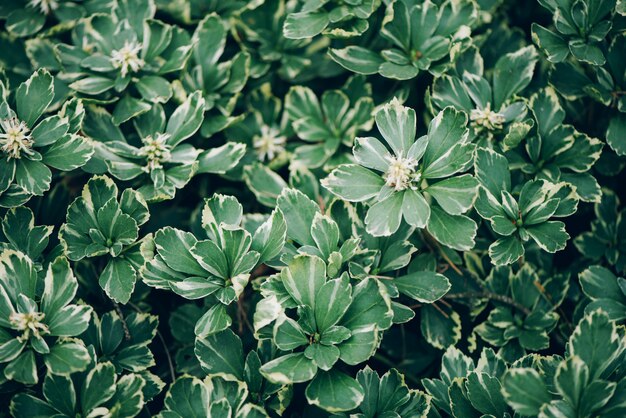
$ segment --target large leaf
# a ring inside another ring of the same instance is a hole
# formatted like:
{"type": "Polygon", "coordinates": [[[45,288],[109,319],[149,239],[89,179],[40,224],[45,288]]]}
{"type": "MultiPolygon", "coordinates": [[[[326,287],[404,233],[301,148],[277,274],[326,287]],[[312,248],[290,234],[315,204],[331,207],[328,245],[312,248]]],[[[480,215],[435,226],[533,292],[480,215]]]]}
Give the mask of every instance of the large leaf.
{"type": "Polygon", "coordinates": [[[31,128],[47,108],[52,101],[54,96],[54,88],[52,76],[45,69],[41,69],[36,72],[27,80],[18,87],[16,93],[17,116],[31,128]]]}
{"type": "Polygon", "coordinates": [[[538,56],[536,50],[533,46],[529,46],[512,53],[507,54],[500,58],[496,64],[494,71],[493,80],[494,109],[499,109],[510,98],[524,89],[531,81],[538,56]]]}
{"type": "Polygon", "coordinates": [[[194,351],[202,367],[206,372],[211,374],[222,373],[231,375],[239,379],[243,379],[244,363],[244,358],[241,340],[230,329],[205,337],[197,337],[194,351]]]}
{"type": "Polygon", "coordinates": [[[320,371],[312,382],[307,386],[306,393],[306,397],[310,404],[315,405],[329,412],[338,412],[351,410],[355,408],[362,402],[364,395],[362,386],[354,379],[340,372],[332,370],[327,372],[320,371]]]}
{"type": "Polygon", "coordinates": [[[265,364],[261,367],[260,371],[270,382],[282,384],[288,384],[305,382],[311,380],[317,372],[317,367],[312,360],[308,359],[303,353],[288,354],[273,360],[265,364]]]}
{"type": "Polygon", "coordinates": [[[504,377],[503,382],[503,393],[508,403],[514,410],[523,415],[538,415],[542,405],[550,403],[551,397],[546,386],[538,373],[533,369],[527,368],[511,369],[504,377]]]}

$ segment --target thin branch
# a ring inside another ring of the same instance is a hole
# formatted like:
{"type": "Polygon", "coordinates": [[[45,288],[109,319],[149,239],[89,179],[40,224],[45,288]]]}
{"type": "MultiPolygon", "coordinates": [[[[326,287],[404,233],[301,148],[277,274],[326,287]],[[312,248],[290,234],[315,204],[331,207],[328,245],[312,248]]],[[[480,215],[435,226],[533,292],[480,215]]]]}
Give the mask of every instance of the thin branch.
{"type": "MultiPolygon", "coordinates": [[[[165,352],[166,357],[172,382],[174,382],[176,378],[175,374],[175,370],[171,356],[165,340],[157,327],[156,333],[162,345],[165,352]]],[[[138,306],[131,302],[127,304],[132,308],[139,313],[144,313],[138,306]]]]}
{"type": "Polygon", "coordinates": [[[430,305],[434,308],[447,319],[449,319],[449,315],[440,307],[438,306],[436,302],[434,302],[430,305]]]}
{"type": "Polygon", "coordinates": [[[244,298],[245,292],[242,293],[237,300],[237,315],[239,324],[238,325],[238,334],[243,336],[244,324],[251,332],[255,332],[249,320],[247,315],[247,311],[244,305],[244,298]]]}
{"type": "Polygon", "coordinates": [[[440,244],[436,241],[432,235],[425,230],[421,230],[423,235],[426,240],[431,242],[438,250],[441,256],[456,273],[463,276],[463,273],[455,263],[450,259],[442,248],[440,244]]]}
{"type": "Polygon", "coordinates": [[[420,385],[420,381],[406,370],[403,371],[396,362],[392,361],[382,354],[377,352],[373,357],[376,360],[390,368],[396,369],[402,372],[406,380],[410,381],[416,385],[420,385]]]}
{"type": "Polygon", "coordinates": [[[507,296],[501,295],[486,291],[481,292],[463,292],[459,293],[447,294],[443,298],[452,300],[459,299],[468,299],[485,298],[501,302],[511,306],[517,309],[527,315],[531,313],[529,309],[507,296]]]}
{"type": "Polygon", "coordinates": [[[156,333],[159,339],[160,340],[165,352],[169,370],[171,379],[172,382],[176,381],[175,370],[166,342],[164,338],[158,329],[157,328],[156,333]]]}
{"type": "Polygon", "coordinates": [[[122,324],[125,338],[128,342],[131,339],[131,335],[127,324],[123,313],[119,304],[113,300],[111,300],[115,310],[119,317],[122,324]]]}

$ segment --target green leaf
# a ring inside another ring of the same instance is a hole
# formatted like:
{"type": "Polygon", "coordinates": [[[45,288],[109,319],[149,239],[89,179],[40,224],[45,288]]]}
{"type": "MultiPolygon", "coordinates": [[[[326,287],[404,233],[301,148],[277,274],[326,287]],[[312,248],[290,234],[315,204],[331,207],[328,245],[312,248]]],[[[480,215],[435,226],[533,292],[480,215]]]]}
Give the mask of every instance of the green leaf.
{"type": "Polygon", "coordinates": [[[419,191],[408,189],[403,192],[402,213],[405,220],[408,224],[418,228],[424,228],[427,224],[430,218],[430,208],[425,198],[419,191]]]}
{"type": "Polygon", "coordinates": [[[312,360],[308,359],[303,353],[294,353],[279,357],[263,365],[260,370],[261,374],[272,383],[283,384],[289,384],[306,382],[312,379],[317,374],[317,367],[312,360]]]}
{"type": "Polygon", "coordinates": [[[15,96],[18,118],[26,123],[31,129],[51,103],[54,96],[54,91],[53,78],[46,69],[41,69],[32,74],[30,78],[21,84],[17,89],[15,96]]]}
{"type": "Polygon", "coordinates": [[[80,392],[80,403],[83,410],[88,411],[92,410],[108,400],[115,394],[115,368],[111,363],[107,362],[98,364],[89,371],[80,392]]]}
{"type": "MultiPolygon", "coordinates": [[[[357,331],[363,330],[366,334],[368,330],[372,330],[372,325],[376,325],[378,329],[383,330],[388,328],[392,325],[393,312],[388,295],[382,283],[374,279],[363,279],[357,285],[353,286],[352,295],[352,302],[349,308],[339,323],[339,325],[343,326],[353,331],[353,338],[357,331]]],[[[344,358],[343,353],[346,346],[350,344],[351,339],[342,344],[342,359],[347,362],[344,358]]],[[[368,357],[360,361],[365,361],[368,357]]],[[[356,339],[364,336],[362,335],[356,339]]]]}
{"type": "Polygon", "coordinates": [[[151,107],[148,103],[132,97],[129,95],[125,95],[116,105],[112,115],[112,122],[118,126],[131,119],[149,111],[151,107]]]}
{"type": "Polygon", "coordinates": [[[24,7],[22,8],[18,8],[8,15],[6,22],[6,29],[13,34],[20,37],[29,36],[39,31],[45,25],[46,19],[45,15],[30,7],[24,7]]]}
{"type": "Polygon", "coordinates": [[[33,128],[31,135],[35,145],[41,147],[53,144],[62,137],[68,133],[70,127],[67,120],[58,115],[54,115],[44,119],[33,128]]]}
{"type": "Polygon", "coordinates": [[[182,376],[175,380],[169,389],[165,397],[164,402],[166,409],[160,416],[163,418],[186,417],[209,417],[209,395],[207,386],[200,380],[194,377],[188,376],[182,376]],[[171,410],[171,414],[166,413],[171,410]]]}
{"type": "Polygon", "coordinates": [[[200,299],[208,296],[223,288],[223,282],[222,280],[210,277],[209,278],[203,277],[190,277],[178,282],[172,282],[170,285],[173,291],[179,295],[187,299],[200,299]]]}
{"type": "Polygon", "coordinates": [[[368,168],[383,172],[387,171],[389,166],[389,162],[392,157],[388,150],[378,139],[371,137],[364,137],[362,138],[356,138],[353,150],[354,156],[357,162],[361,165],[368,168]]]}
{"type": "Polygon", "coordinates": [[[451,286],[449,280],[441,274],[429,271],[421,271],[394,278],[393,282],[398,288],[400,292],[422,303],[431,303],[441,298],[447,293],[451,286]]]}
{"type": "Polygon", "coordinates": [[[489,192],[491,199],[498,201],[502,191],[510,191],[511,187],[511,180],[508,162],[505,157],[490,149],[480,148],[476,151],[475,169],[476,177],[485,190],[489,192]]]}
{"type": "Polygon", "coordinates": [[[559,251],[565,248],[567,240],[570,238],[565,229],[565,225],[559,221],[549,221],[541,224],[525,227],[526,231],[540,247],[545,251],[552,253],[559,251]]]}
{"type": "Polygon", "coordinates": [[[428,144],[424,153],[422,174],[426,179],[447,177],[467,168],[471,161],[473,156],[473,149],[470,145],[466,144],[468,132],[466,126],[468,118],[464,112],[458,111],[452,107],[447,107],[438,113],[430,123],[428,129],[428,144]]]}
{"type": "Polygon", "coordinates": [[[515,368],[508,371],[505,375],[502,383],[504,395],[508,404],[517,412],[522,415],[538,415],[543,405],[551,402],[551,397],[546,386],[538,373],[534,369],[528,368],[515,368]]]}
{"type": "Polygon", "coordinates": [[[172,89],[170,83],[164,78],[157,76],[146,76],[139,79],[135,85],[144,100],[153,103],[165,103],[172,97],[172,89]]]}
{"type": "Polygon", "coordinates": [[[478,184],[475,178],[468,174],[460,176],[445,179],[427,187],[425,191],[430,194],[445,211],[452,215],[459,215],[469,210],[473,204],[477,192],[478,184]]]}
{"type": "Polygon", "coordinates": [[[194,351],[202,367],[206,372],[211,374],[224,373],[233,376],[238,379],[243,379],[244,363],[243,349],[241,341],[238,336],[229,329],[208,336],[196,338],[194,351]]]}
{"type": "Polygon", "coordinates": [[[8,241],[16,248],[24,252],[32,260],[37,259],[45,249],[49,242],[49,237],[52,232],[52,226],[35,226],[33,213],[29,208],[23,207],[16,207],[7,212],[1,224],[4,234],[8,241]]]}
{"type": "Polygon", "coordinates": [[[305,255],[300,255],[293,258],[287,269],[282,270],[280,276],[284,286],[291,297],[296,301],[298,305],[304,305],[314,309],[316,305],[316,296],[326,281],[326,265],[321,259],[315,256],[305,255]]]}
{"type": "Polygon", "coordinates": [[[579,275],[581,286],[584,293],[589,297],[593,299],[599,299],[603,298],[621,300],[622,290],[618,283],[618,279],[611,271],[604,267],[595,265],[588,268],[579,275]]]}
{"type": "Polygon", "coordinates": [[[361,202],[372,198],[379,193],[385,182],[381,176],[365,168],[355,164],[345,164],[333,170],[328,177],[322,180],[321,184],[332,193],[346,200],[354,202],[361,202]]]}
{"type": "Polygon", "coordinates": [[[143,225],[149,219],[150,215],[147,203],[140,193],[131,189],[125,189],[122,193],[119,200],[120,208],[123,213],[133,218],[138,226],[143,225]]]}
{"type": "Polygon", "coordinates": [[[109,297],[119,303],[126,304],[129,300],[135,286],[136,276],[136,271],[128,261],[120,258],[111,259],[101,274],[99,280],[99,284],[109,297]]]}
{"type": "Polygon", "coordinates": [[[331,252],[336,251],[339,238],[339,229],[336,223],[330,217],[322,215],[318,212],[316,212],[311,227],[311,235],[316,244],[317,247],[325,258],[329,257],[331,252]]]}
{"type": "Polygon", "coordinates": [[[566,59],[570,52],[568,45],[565,39],[564,39],[555,33],[547,29],[540,25],[533,23],[532,26],[532,36],[533,40],[547,55],[547,59],[552,62],[557,63],[564,61],[566,59]]]}
{"type": "Polygon", "coordinates": [[[229,142],[221,147],[212,148],[201,153],[198,157],[198,174],[206,173],[223,174],[234,168],[245,154],[246,148],[245,144],[229,142]]]}
{"type": "Polygon", "coordinates": [[[266,206],[273,207],[276,205],[276,201],[282,190],[288,187],[287,183],[280,176],[264,165],[259,163],[255,163],[244,167],[244,179],[248,187],[254,194],[260,203],[266,206]]]}
{"type": "Polygon", "coordinates": [[[200,91],[197,91],[192,94],[177,108],[169,119],[167,124],[165,133],[170,135],[167,142],[171,145],[174,146],[191,136],[200,128],[203,120],[205,101],[200,91]]]}
{"type": "Polygon", "coordinates": [[[288,14],[284,22],[283,31],[284,36],[289,39],[302,39],[312,37],[322,32],[329,23],[329,18],[327,13],[323,12],[309,11],[288,14]]]}
{"type": "Polygon", "coordinates": [[[145,380],[139,375],[132,374],[122,376],[117,383],[117,389],[112,401],[118,408],[120,416],[135,416],[139,414],[143,407],[144,400],[143,389],[145,385],[145,380]]]}
{"type": "MultiPolygon", "coordinates": [[[[406,50],[410,48],[412,39],[411,38],[411,19],[412,17],[407,4],[403,2],[400,2],[394,3],[387,7],[386,14],[381,33],[383,36],[406,50]]],[[[434,7],[430,8],[425,8],[419,11],[427,11],[425,10],[435,11],[434,7]]],[[[432,18],[432,13],[428,15],[432,18]]],[[[435,26],[431,24],[430,26],[435,26]]]]}
{"type": "Polygon", "coordinates": [[[594,301],[585,308],[585,312],[589,313],[598,308],[602,308],[609,316],[611,320],[618,321],[626,318],[626,294],[622,289],[624,279],[616,277],[610,270],[600,266],[590,266],[587,270],[583,271],[579,276],[581,286],[584,293],[594,301]]]}
{"type": "Polygon", "coordinates": [[[522,256],[524,255],[524,248],[520,240],[515,236],[510,236],[501,238],[494,242],[489,248],[489,254],[492,261],[497,266],[510,264],[518,260],[522,256]]]}
{"type": "Polygon", "coordinates": [[[228,279],[230,275],[228,261],[225,254],[220,248],[220,247],[210,240],[197,241],[194,246],[190,250],[200,266],[205,270],[218,277],[224,279],[228,279]]]}
{"type": "Polygon", "coordinates": [[[317,204],[311,200],[303,193],[298,190],[285,188],[277,199],[277,206],[282,212],[287,225],[287,236],[302,245],[316,245],[312,237],[310,230],[315,214],[319,212],[319,208],[317,204]]]}
{"type": "Polygon", "coordinates": [[[608,144],[618,155],[622,156],[626,155],[626,140],[624,139],[626,136],[626,115],[621,113],[612,117],[609,124],[606,134],[606,140],[608,144]]]}
{"type": "Polygon", "coordinates": [[[570,51],[574,57],[580,61],[593,65],[597,66],[604,65],[606,61],[605,57],[602,51],[598,46],[578,40],[574,40],[569,42],[569,47],[570,51]]]}
{"type": "Polygon", "coordinates": [[[88,352],[84,345],[76,342],[65,342],[56,344],[50,349],[50,353],[45,356],[44,361],[48,369],[51,373],[63,375],[68,375],[72,373],[85,370],[89,363],[90,357],[88,352]]]}
{"type": "Polygon", "coordinates": [[[507,405],[501,392],[501,387],[500,382],[497,378],[486,373],[480,373],[474,372],[469,374],[465,383],[469,399],[473,407],[484,414],[489,414],[495,416],[503,416],[507,410],[507,405]]]}
{"type": "Polygon", "coordinates": [[[402,217],[403,197],[404,193],[400,192],[394,192],[387,198],[372,205],[368,211],[365,218],[365,222],[367,226],[367,232],[374,236],[388,236],[396,232],[399,228],[402,217]]]}
{"type": "Polygon", "coordinates": [[[350,71],[360,74],[374,74],[378,72],[380,66],[384,61],[379,54],[359,46],[352,45],[342,49],[329,48],[329,56],[340,65],[350,71]]]}
{"type": "Polygon", "coordinates": [[[352,299],[350,282],[348,276],[345,274],[338,278],[327,281],[319,290],[315,296],[316,302],[314,311],[317,330],[323,335],[325,331],[339,322],[350,306],[352,299]]]}
{"type": "Polygon", "coordinates": [[[59,412],[55,409],[54,409],[47,403],[28,394],[22,393],[17,393],[11,400],[11,404],[10,409],[12,414],[17,418],[30,418],[41,417],[41,418],[53,416],[59,412]]]}
{"type": "Polygon", "coordinates": [[[25,350],[16,359],[7,364],[6,368],[4,370],[4,375],[7,379],[12,380],[29,385],[33,385],[38,382],[37,367],[35,359],[35,353],[31,350],[25,350]]]}
{"type": "Polygon", "coordinates": [[[196,244],[197,240],[192,234],[176,229],[170,227],[166,227],[156,232],[154,239],[157,251],[167,265],[177,271],[191,275],[202,276],[206,275],[206,272],[192,255],[190,249],[196,244]]]}
{"type": "Polygon", "coordinates": [[[58,140],[43,153],[43,162],[47,165],[62,171],[70,171],[83,166],[89,161],[94,152],[94,148],[83,138],[77,135],[66,135],[58,140]]]}
{"type": "Polygon", "coordinates": [[[507,54],[500,58],[496,64],[494,71],[493,80],[494,109],[500,109],[511,97],[520,92],[530,83],[538,57],[536,50],[533,46],[529,46],[512,53],[507,54]]]}
{"type": "Polygon", "coordinates": [[[273,341],[280,350],[289,351],[304,345],[308,345],[308,339],[301,327],[297,322],[287,317],[282,317],[277,320],[274,329],[273,341]]]}
{"type": "Polygon", "coordinates": [[[474,239],[476,235],[477,227],[476,223],[469,217],[462,215],[451,215],[437,207],[432,207],[430,217],[427,228],[428,232],[440,243],[451,248],[461,251],[467,251],[474,247],[475,243],[474,239]]]}
{"type": "Polygon", "coordinates": [[[385,62],[380,65],[379,72],[383,77],[389,78],[397,80],[409,80],[416,77],[419,73],[419,69],[412,65],[401,65],[389,62],[385,62]]]}
{"type": "Polygon", "coordinates": [[[598,310],[582,318],[569,339],[569,345],[570,355],[579,357],[589,369],[590,380],[594,380],[601,376],[603,376],[615,366],[614,362],[626,349],[623,343],[623,337],[619,335],[614,323],[610,321],[606,314],[598,310]]]}
{"type": "Polygon", "coordinates": [[[434,306],[426,305],[421,308],[421,322],[420,326],[422,334],[428,343],[434,347],[440,349],[445,349],[456,344],[461,337],[461,319],[459,315],[456,311],[449,309],[444,311],[447,316],[442,313],[441,308],[438,311],[434,306]]]}
{"type": "Polygon", "coordinates": [[[336,346],[332,345],[312,344],[307,347],[304,352],[306,357],[312,360],[321,370],[326,371],[330,371],[339,358],[340,354],[340,350],[336,346]]]}
{"type": "Polygon", "coordinates": [[[580,397],[588,384],[589,374],[589,370],[583,361],[579,358],[574,356],[568,358],[559,364],[559,366],[556,371],[555,380],[555,385],[558,391],[570,405],[579,405],[580,397]]]}
{"type": "Polygon", "coordinates": [[[75,90],[80,93],[91,95],[95,95],[103,93],[113,88],[114,86],[114,80],[107,77],[89,76],[71,83],[69,87],[75,90]]]}
{"type": "Polygon", "coordinates": [[[416,126],[416,115],[414,110],[408,107],[403,106],[396,97],[393,100],[385,104],[375,115],[376,124],[381,134],[396,156],[405,156],[411,146],[415,142],[416,126]]]}
{"type": "Polygon", "coordinates": [[[195,323],[194,332],[197,337],[202,337],[209,336],[227,329],[232,323],[232,319],[226,310],[226,306],[222,304],[217,304],[208,309],[207,312],[195,323]]]}
{"type": "Polygon", "coordinates": [[[306,387],[306,397],[309,403],[317,406],[331,413],[351,410],[357,407],[363,401],[364,395],[362,386],[354,379],[338,371],[332,370],[327,372],[320,371],[312,382],[306,387]]]}
{"type": "Polygon", "coordinates": [[[22,159],[16,164],[15,177],[15,183],[29,193],[34,195],[41,196],[49,189],[52,177],[52,174],[50,170],[46,165],[39,161],[35,161],[27,159],[22,159]]]}
{"type": "Polygon", "coordinates": [[[287,226],[282,213],[279,209],[275,209],[267,220],[257,228],[252,237],[251,249],[259,253],[259,263],[263,263],[276,257],[284,247],[287,234],[287,226]]]}

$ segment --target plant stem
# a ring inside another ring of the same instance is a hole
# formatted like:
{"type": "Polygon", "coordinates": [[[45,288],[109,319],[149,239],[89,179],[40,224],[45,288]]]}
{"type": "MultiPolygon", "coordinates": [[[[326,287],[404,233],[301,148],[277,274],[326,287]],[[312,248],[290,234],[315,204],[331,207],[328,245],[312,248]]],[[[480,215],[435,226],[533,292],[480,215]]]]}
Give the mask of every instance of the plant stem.
{"type": "Polygon", "coordinates": [[[440,244],[426,230],[422,230],[422,233],[425,239],[435,246],[438,250],[441,256],[456,273],[463,276],[463,273],[455,263],[450,259],[442,248],[440,244]]]}
{"type": "Polygon", "coordinates": [[[530,310],[524,306],[518,303],[511,298],[507,296],[501,295],[487,291],[481,292],[465,292],[450,294],[446,294],[443,298],[452,300],[457,299],[466,299],[485,298],[501,302],[511,306],[517,309],[522,312],[526,315],[530,315],[530,310]]]}
{"type": "Polygon", "coordinates": [[[131,338],[130,332],[123,313],[119,304],[113,300],[111,300],[115,310],[119,317],[123,327],[124,333],[125,338],[128,342],[131,338]]]}
{"type": "MultiPolygon", "coordinates": [[[[164,338],[160,332],[157,327],[156,333],[163,347],[166,357],[172,382],[176,380],[175,371],[170,353],[164,338]]],[[[131,302],[127,304],[132,308],[139,313],[144,313],[138,306],[131,302]]]]}
{"type": "MultiPolygon", "coordinates": [[[[377,353],[372,357],[376,360],[384,364],[390,368],[400,369],[399,364],[396,363],[382,354],[377,353]]],[[[420,381],[415,377],[411,374],[406,371],[402,371],[406,380],[410,381],[416,385],[420,385],[420,381]]]]}

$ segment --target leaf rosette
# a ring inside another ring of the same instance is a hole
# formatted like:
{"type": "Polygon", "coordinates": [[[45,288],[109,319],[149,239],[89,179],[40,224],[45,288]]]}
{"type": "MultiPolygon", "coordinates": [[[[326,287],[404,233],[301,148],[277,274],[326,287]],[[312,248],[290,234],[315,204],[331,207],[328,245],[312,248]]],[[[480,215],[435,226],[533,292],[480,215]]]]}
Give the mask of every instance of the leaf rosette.
{"type": "Polygon", "coordinates": [[[54,98],[54,80],[47,70],[43,69],[32,74],[29,79],[18,86],[14,96],[15,106],[9,104],[5,85],[0,82],[0,207],[11,207],[23,205],[32,195],[41,196],[49,189],[52,179],[51,168],[63,171],[70,171],[85,165],[93,153],[93,148],[87,140],[76,133],[79,128],[83,113],[82,104],[68,102],[61,112],[41,119],[48,110],[54,98]]]}
{"type": "Polygon", "coordinates": [[[82,341],[71,338],[79,335],[87,328],[92,309],[89,305],[71,304],[79,286],[65,257],[59,257],[49,264],[43,278],[38,274],[32,261],[23,253],[8,249],[0,252],[0,368],[2,372],[3,380],[12,380],[31,385],[36,384],[39,380],[38,363],[43,362],[50,373],[57,375],[66,375],[78,371],[85,370],[89,362],[89,355],[82,341]]]}
{"type": "Polygon", "coordinates": [[[375,236],[391,235],[398,230],[402,219],[415,228],[426,228],[440,243],[458,250],[467,250],[473,247],[476,225],[474,221],[463,214],[471,208],[476,195],[478,183],[471,174],[460,174],[469,168],[473,160],[474,145],[468,142],[467,115],[450,107],[444,109],[430,122],[427,134],[416,139],[416,115],[413,109],[403,106],[396,98],[379,110],[375,116],[377,126],[387,145],[372,137],[356,138],[353,150],[354,157],[358,164],[339,165],[321,184],[334,194],[349,201],[370,203],[365,220],[367,232],[375,236]]]}

